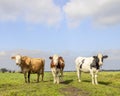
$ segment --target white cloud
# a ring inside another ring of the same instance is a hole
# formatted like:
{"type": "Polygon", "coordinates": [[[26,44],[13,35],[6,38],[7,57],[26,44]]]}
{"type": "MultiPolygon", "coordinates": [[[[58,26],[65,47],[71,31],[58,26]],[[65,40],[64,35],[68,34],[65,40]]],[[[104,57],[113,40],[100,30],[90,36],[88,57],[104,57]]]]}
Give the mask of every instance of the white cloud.
{"type": "Polygon", "coordinates": [[[0,20],[3,21],[9,21],[7,20],[13,21],[13,20],[15,21],[20,19],[23,20],[28,21],[26,22],[43,23],[53,25],[59,22],[60,22],[61,18],[61,11],[59,7],[54,4],[53,0],[0,0],[0,20]]]}
{"type": "Polygon", "coordinates": [[[9,20],[16,20],[17,19],[20,14],[21,16],[21,13],[24,8],[22,7],[25,7],[21,4],[25,4],[23,2],[23,0],[19,1],[21,0],[0,0],[0,20],[6,21],[9,20]]]}
{"type": "Polygon", "coordinates": [[[119,11],[120,7],[119,4],[120,6],[120,1],[118,0],[109,0],[109,1],[102,5],[95,14],[94,16],[94,20],[98,23],[102,24],[107,25],[119,24],[120,22],[120,9],[119,11]]]}
{"type": "Polygon", "coordinates": [[[64,13],[65,11],[66,17],[67,19],[69,24],[77,25],[80,24],[81,21],[85,19],[90,17],[91,19],[92,17],[93,22],[97,23],[98,24],[108,25],[112,24],[116,24],[120,23],[120,8],[119,4],[120,6],[120,1],[118,0],[98,0],[100,1],[96,0],[70,0],[70,2],[68,2],[63,8],[64,13]]]}
{"type": "Polygon", "coordinates": [[[84,20],[87,18],[92,18],[93,22],[93,23],[97,24],[106,25],[119,24],[120,22],[120,4],[120,0],[71,0],[67,2],[66,3],[63,7],[63,11],[59,8],[61,7],[54,3],[54,0],[0,0],[0,21],[17,21],[21,20],[26,22],[35,23],[39,23],[51,25],[55,25],[60,23],[63,19],[63,13],[64,11],[68,24],[71,26],[78,26],[82,20],[84,20]]]}
{"type": "Polygon", "coordinates": [[[25,15],[27,21],[36,22],[40,23],[39,22],[50,24],[55,24],[61,20],[61,12],[60,8],[55,5],[52,0],[36,0],[36,3],[34,0],[30,0],[33,2],[29,2],[27,9],[28,9],[26,13],[26,17],[25,15]]]}

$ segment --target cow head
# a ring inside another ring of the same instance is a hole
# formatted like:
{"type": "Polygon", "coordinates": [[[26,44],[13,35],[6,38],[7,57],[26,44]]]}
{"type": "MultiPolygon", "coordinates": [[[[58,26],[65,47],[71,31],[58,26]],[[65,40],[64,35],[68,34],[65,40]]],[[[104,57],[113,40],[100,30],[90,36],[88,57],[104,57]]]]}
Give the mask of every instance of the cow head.
{"type": "Polygon", "coordinates": [[[21,55],[17,55],[10,58],[13,59],[14,59],[16,63],[16,65],[20,65],[21,64],[21,60],[22,56],[21,55]]]}
{"type": "Polygon", "coordinates": [[[102,66],[103,64],[103,59],[107,58],[109,56],[105,55],[103,56],[100,52],[97,56],[93,56],[94,60],[97,65],[102,66]]]}
{"type": "Polygon", "coordinates": [[[22,66],[20,65],[22,64],[23,65],[24,64],[29,65],[31,61],[31,58],[30,58],[26,56],[17,55],[10,58],[13,59],[14,59],[16,63],[16,65],[22,66]]]}
{"type": "Polygon", "coordinates": [[[57,60],[59,60],[59,56],[55,54],[55,55],[52,56],[54,57],[51,56],[48,58],[52,60],[53,64],[57,66],[59,61],[57,60]]]}

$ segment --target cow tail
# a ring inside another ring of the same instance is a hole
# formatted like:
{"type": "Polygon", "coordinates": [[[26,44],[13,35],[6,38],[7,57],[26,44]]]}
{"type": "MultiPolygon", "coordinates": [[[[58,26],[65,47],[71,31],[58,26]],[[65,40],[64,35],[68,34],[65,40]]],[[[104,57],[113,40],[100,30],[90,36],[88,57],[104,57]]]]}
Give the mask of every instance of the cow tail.
{"type": "Polygon", "coordinates": [[[42,59],[42,69],[41,70],[42,80],[43,82],[44,74],[44,69],[45,63],[45,59],[42,59]]]}
{"type": "Polygon", "coordinates": [[[43,64],[42,69],[42,74],[44,74],[44,69],[45,63],[45,59],[42,59],[43,64]]]}

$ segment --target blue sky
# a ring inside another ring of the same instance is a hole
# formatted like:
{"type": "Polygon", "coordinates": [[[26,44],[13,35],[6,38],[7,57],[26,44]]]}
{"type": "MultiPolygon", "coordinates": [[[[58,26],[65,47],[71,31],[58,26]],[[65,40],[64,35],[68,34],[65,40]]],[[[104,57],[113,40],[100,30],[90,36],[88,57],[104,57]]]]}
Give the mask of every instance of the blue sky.
{"type": "Polygon", "coordinates": [[[1,63],[0,68],[4,67],[10,69],[17,69],[14,61],[10,60],[10,56],[20,53],[22,55],[28,55],[32,57],[46,57],[46,63],[47,70],[49,70],[48,66],[50,62],[48,58],[50,55],[57,54],[61,55],[65,57],[66,65],[66,69],[75,70],[73,66],[74,66],[74,59],[78,56],[91,56],[96,55],[100,52],[104,54],[109,56],[109,58],[105,60],[105,65],[101,68],[106,69],[120,69],[120,63],[119,65],[120,57],[120,31],[119,33],[120,27],[120,13],[119,9],[120,1],[118,0],[99,0],[101,1],[95,0],[0,0],[0,43],[1,44],[0,51],[0,59],[1,63]]]}

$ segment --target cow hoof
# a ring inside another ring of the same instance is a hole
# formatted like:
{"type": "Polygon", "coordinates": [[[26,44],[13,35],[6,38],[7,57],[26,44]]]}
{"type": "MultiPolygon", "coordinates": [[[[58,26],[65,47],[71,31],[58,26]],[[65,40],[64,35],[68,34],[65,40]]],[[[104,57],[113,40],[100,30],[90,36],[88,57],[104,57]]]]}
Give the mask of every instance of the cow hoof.
{"type": "Polygon", "coordinates": [[[98,83],[95,84],[98,85],[98,83]]]}

